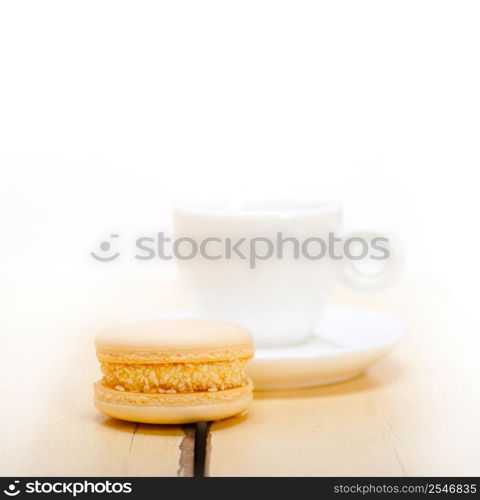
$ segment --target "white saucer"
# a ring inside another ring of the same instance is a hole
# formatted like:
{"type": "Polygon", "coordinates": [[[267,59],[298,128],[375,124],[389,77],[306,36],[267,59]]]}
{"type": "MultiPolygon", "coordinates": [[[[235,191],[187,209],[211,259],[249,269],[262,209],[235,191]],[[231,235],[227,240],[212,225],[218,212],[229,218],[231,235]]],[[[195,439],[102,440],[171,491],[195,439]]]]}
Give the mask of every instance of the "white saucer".
{"type": "Polygon", "coordinates": [[[332,306],[326,311],[316,334],[309,342],[289,347],[263,349],[257,347],[254,359],[249,363],[249,373],[257,390],[288,389],[324,385],[342,381],[358,376],[368,367],[387,354],[405,334],[404,325],[400,320],[375,311],[343,306],[332,306]]]}

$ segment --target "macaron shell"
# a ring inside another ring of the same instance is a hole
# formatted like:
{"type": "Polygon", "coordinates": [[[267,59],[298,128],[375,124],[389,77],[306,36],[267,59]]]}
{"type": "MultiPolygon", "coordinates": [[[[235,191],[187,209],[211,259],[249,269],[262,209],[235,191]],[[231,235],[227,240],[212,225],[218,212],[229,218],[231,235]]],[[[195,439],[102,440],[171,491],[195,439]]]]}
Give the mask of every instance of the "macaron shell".
{"type": "Polygon", "coordinates": [[[115,403],[110,403],[96,399],[93,401],[99,411],[108,416],[119,419],[135,422],[153,424],[180,424],[193,423],[207,421],[221,420],[241,413],[247,409],[252,398],[252,394],[241,399],[234,401],[203,405],[183,406],[146,407],[142,406],[123,405],[115,403]]]}
{"type": "Polygon", "coordinates": [[[215,320],[195,319],[164,318],[136,321],[125,321],[114,325],[104,330],[96,337],[95,344],[97,348],[111,350],[134,351],[172,351],[202,349],[216,349],[224,347],[242,346],[252,344],[252,337],[249,331],[241,325],[224,321],[215,320]]]}
{"type": "Polygon", "coordinates": [[[164,364],[171,363],[203,363],[221,361],[227,361],[237,359],[250,359],[254,352],[252,344],[247,344],[233,347],[202,349],[200,348],[175,350],[171,349],[167,351],[162,350],[140,351],[114,350],[97,347],[97,358],[100,362],[117,363],[148,364],[160,363],[164,364]]]}
{"type": "Polygon", "coordinates": [[[95,342],[99,362],[126,363],[168,363],[209,362],[236,359],[247,359],[253,356],[253,339],[251,333],[241,325],[224,321],[197,319],[164,318],[136,321],[127,321],[113,325],[103,331],[96,337],[95,342]]]}
{"type": "Polygon", "coordinates": [[[109,388],[101,381],[94,384],[94,404],[100,411],[108,416],[125,420],[146,423],[172,424],[189,423],[204,421],[217,420],[233,416],[246,410],[252,398],[253,383],[249,380],[247,386],[221,391],[209,392],[148,394],[114,390],[109,388]]]}

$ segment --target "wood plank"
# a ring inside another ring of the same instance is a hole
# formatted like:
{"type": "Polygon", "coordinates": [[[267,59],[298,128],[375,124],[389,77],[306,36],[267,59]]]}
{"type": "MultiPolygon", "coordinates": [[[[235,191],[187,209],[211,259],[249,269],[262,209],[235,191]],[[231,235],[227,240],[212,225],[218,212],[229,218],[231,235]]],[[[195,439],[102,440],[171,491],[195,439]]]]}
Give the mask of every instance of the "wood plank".
{"type": "Polygon", "coordinates": [[[99,283],[80,283],[52,288],[41,288],[31,283],[18,285],[18,300],[11,302],[12,289],[8,290],[10,313],[1,319],[2,339],[1,362],[4,375],[1,380],[0,425],[1,440],[0,469],[4,475],[19,476],[25,475],[82,476],[190,476],[193,472],[194,427],[190,426],[139,425],[105,417],[96,410],[92,402],[92,383],[101,376],[95,357],[93,341],[96,330],[109,320],[153,311],[168,303],[169,285],[162,290],[162,283],[171,283],[161,279],[134,282],[130,280],[99,283]]]}
{"type": "Polygon", "coordinates": [[[449,312],[448,301],[431,283],[421,281],[406,281],[387,293],[371,296],[340,292],[336,298],[346,303],[373,307],[406,318],[410,335],[391,355],[370,369],[367,374],[351,381],[326,387],[300,390],[257,392],[250,412],[245,416],[214,423],[209,437],[208,474],[212,476],[292,476],[461,475],[480,475],[478,416],[480,409],[480,393],[472,387],[480,377],[480,366],[476,358],[480,348],[479,334],[461,325],[449,312]]]}

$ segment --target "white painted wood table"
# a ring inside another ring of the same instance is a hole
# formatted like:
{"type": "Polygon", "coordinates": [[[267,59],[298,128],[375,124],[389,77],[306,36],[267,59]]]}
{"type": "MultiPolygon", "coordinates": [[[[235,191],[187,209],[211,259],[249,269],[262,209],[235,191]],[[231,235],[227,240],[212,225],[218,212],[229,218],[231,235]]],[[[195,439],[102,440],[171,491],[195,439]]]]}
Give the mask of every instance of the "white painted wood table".
{"type": "MultiPolygon", "coordinates": [[[[197,457],[206,452],[205,474],[210,476],[435,475],[480,475],[479,432],[480,396],[479,334],[458,322],[446,299],[433,285],[421,280],[405,281],[386,293],[372,296],[338,292],[337,301],[375,308],[404,318],[408,325],[409,337],[390,355],[357,379],[328,387],[286,391],[256,392],[250,412],[243,416],[214,423],[210,427],[205,451],[197,449],[197,457]]],[[[0,465],[1,475],[108,476],[188,476],[194,473],[195,426],[169,426],[137,425],[104,417],[93,408],[91,383],[100,376],[93,347],[94,331],[109,320],[153,311],[174,305],[176,295],[168,278],[154,276],[146,279],[67,284],[49,287],[30,283],[3,283],[0,298],[8,306],[0,321],[2,329],[0,423],[1,442],[0,465]]]]}

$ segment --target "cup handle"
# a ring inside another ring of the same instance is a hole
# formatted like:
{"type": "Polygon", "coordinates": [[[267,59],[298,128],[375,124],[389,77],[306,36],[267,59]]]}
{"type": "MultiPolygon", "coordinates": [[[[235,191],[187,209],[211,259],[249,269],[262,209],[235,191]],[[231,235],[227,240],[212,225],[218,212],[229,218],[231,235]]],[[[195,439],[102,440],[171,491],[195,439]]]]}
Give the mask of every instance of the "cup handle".
{"type": "Polygon", "coordinates": [[[392,284],[398,277],[403,267],[404,259],[403,250],[401,245],[397,239],[392,235],[387,233],[373,230],[354,230],[343,232],[344,249],[346,240],[354,238],[359,239],[369,242],[370,249],[374,239],[380,239],[374,244],[384,250],[376,254],[378,258],[373,260],[381,264],[380,269],[375,272],[367,272],[361,269],[361,262],[370,257],[367,257],[357,260],[352,259],[344,255],[339,267],[339,278],[342,283],[353,290],[367,292],[372,292],[381,290],[392,284]],[[383,258],[379,257],[383,254],[383,258]]]}

